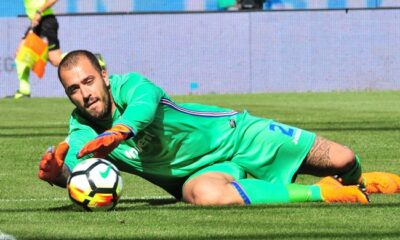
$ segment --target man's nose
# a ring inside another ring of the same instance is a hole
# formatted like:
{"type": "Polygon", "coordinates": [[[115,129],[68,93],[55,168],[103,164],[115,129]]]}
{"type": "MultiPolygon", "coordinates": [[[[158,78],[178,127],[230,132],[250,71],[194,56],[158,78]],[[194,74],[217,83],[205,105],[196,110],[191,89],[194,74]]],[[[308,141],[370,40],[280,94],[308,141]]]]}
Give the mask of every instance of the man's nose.
{"type": "Polygon", "coordinates": [[[84,86],[82,87],[81,88],[81,93],[83,97],[83,98],[87,98],[90,97],[90,93],[89,89],[88,89],[84,86]]]}

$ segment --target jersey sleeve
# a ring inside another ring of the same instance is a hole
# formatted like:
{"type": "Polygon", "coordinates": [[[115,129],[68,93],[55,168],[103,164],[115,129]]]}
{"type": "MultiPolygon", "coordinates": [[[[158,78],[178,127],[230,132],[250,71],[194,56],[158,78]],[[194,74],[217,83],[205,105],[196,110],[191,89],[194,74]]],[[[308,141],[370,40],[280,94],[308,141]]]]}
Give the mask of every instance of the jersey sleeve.
{"type": "MultiPolygon", "coordinates": [[[[126,106],[124,111],[121,116],[122,117],[113,123],[115,124],[123,124],[131,128],[135,135],[142,130],[151,123],[154,119],[160,101],[162,97],[166,96],[163,90],[144,77],[140,77],[134,81],[127,80],[120,88],[118,94],[123,106],[126,106]]],[[[132,75],[134,76],[137,78],[137,75],[132,75]]]]}
{"type": "Polygon", "coordinates": [[[64,162],[71,172],[77,164],[79,162],[92,156],[90,154],[79,159],[77,158],[77,154],[86,143],[93,139],[98,135],[95,130],[88,126],[84,125],[78,125],[76,119],[71,118],[70,123],[70,129],[69,134],[66,140],[69,144],[69,148],[64,162]]]}

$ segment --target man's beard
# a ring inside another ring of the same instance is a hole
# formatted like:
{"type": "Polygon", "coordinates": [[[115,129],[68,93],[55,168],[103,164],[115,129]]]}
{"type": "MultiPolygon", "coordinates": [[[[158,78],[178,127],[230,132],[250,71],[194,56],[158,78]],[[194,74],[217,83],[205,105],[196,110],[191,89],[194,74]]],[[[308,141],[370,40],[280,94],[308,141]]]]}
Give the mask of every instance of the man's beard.
{"type": "Polygon", "coordinates": [[[111,108],[112,110],[111,103],[111,94],[108,88],[105,88],[106,95],[104,103],[104,107],[103,112],[100,112],[98,116],[94,116],[89,113],[89,112],[82,110],[79,111],[88,119],[94,122],[100,120],[106,120],[110,118],[111,116],[111,108]]]}

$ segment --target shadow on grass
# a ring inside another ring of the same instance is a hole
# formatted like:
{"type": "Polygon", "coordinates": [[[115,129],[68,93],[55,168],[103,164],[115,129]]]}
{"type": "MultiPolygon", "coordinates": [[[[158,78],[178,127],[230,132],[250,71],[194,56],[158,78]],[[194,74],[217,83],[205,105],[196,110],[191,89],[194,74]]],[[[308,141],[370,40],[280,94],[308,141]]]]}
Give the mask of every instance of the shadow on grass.
{"type": "Polygon", "coordinates": [[[13,125],[9,125],[5,126],[0,125],[0,130],[10,130],[31,129],[61,129],[63,130],[68,128],[68,125],[66,124],[60,124],[58,125],[30,125],[22,126],[18,125],[18,126],[13,125]]]}
{"type": "Polygon", "coordinates": [[[367,209],[386,208],[393,208],[393,212],[396,209],[400,209],[400,203],[384,203],[368,204],[364,205],[360,204],[331,204],[319,203],[283,204],[258,205],[248,206],[199,206],[188,204],[181,202],[172,202],[162,204],[160,201],[160,204],[148,205],[131,205],[117,206],[116,211],[130,211],[147,210],[155,206],[160,206],[164,209],[170,209],[190,211],[200,211],[209,210],[216,211],[214,210],[221,211],[241,210],[258,209],[270,210],[283,209],[294,209],[292,210],[301,209],[336,209],[341,210],[345,209],[350,210],[357,208],[358,209],[363,208],[367,209]]]}
{"type": "Polygon", "coordinates": [[[64,133],[23,133],[17,134],[19,133],[5,134],[0,134],[0,138],[34,138],[51,137],[65,137],[66,135],[65,131],[64,133]]]}
{"type": "MultiPolygon", "coordinates": [[[[400,208],[400,203],[380,203],[363,205],[359,204],[327,204],[323,203],[281,204],[260,205],[248,206],[199,206],[183,203],[171,198],[160,199],[152,198],[146,199],[121,200],[114,211],[139,211],[144,210],[148,211],[149,209],[162,207],[162,209],[169,209],[189,211],[201,211],[208,210],[225,212],[223,211],[240,210],[247,211],[250,209],[262,209],[266,210],[287,209],[334,209],[341,210],[345,209],[350,210],[363,208],[368,209],[385,208],[385,212],[389,208],[393,208],[393,212],[400,208]]],[[[80,211],[78,207],[71,203],[71,204],[58,207],[46,208],[14,208],[0,209],[0,213],[13,213],[36,212],[78,212],[80,211]]]]}
{"type": "MultiPolygon", "coordinates": [[[[123,206],[120,207],[121,204],[133,204],[137,206],[137,204],[144,203],[147,209],[151,208],[151,206],[163,206],[177,203],[176,199],[170,198],[161,199],[153,198],[150,198],[146,199],[121,199],[118,204],[117,207],[116,211],[125,211],[130,210],[134,211],[135,207],[127,209],[123,206]]],[[[78,207],[73,204],[69,205],[47,209],[47,211],[81,211],[78,207]]]]}
{"type": "Polygon", "coordinates": [[[118,202],[120,203],[129,204],[142,203],[146,203],[149,205],[155,206],[156,205],[165,205],[178,203],[179,201],[173,198],[143,198],[138,199],[122,199],[118,202]]]}
{"type": "Polygon", "coordinates": [[[21,131],[19,130],[25,129],[26,131],[22,133],[0,133],[0,138],[19,138],[34,137],[32,138],[39,137],[65,137],[66,135],[66,129],[68,129],[68,125],[64,125],[59,124],[61,125],[45,125],[41,126],[37,125],[19,126],[1,126],[0,124],[0,130],[21,131]],[[36,132],[31,132],[34,131],[36,132]]]}

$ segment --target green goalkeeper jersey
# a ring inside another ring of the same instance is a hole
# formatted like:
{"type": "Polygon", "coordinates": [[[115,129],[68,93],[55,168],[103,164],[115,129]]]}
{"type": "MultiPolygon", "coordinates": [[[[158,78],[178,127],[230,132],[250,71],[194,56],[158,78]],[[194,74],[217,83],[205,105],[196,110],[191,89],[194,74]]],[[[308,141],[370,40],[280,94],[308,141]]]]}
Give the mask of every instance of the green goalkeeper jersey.
{"type": "Polygon", "coordinates": [[[78,162],[76,155],[85,143],[93,139],[106,130],[117,124],[123,124],[130,127],[134,133],[134,137],[121,143],[108,157],[121,170],[139,175],[168,190],[169,187],[183,181],[195,171],[216,162],[229,160],[236,151],[239,131],[241,130],[234,125],[241,126],[240,121],[243,115],[232,110],[219,107],[188,103],[184,104],[175,104],[163,90],[142,76],[136,73],[131,73],[124,75],[110,75],[110,83],[111,93],[116,106],[112,119],[105,121],[90,122],[81,115],[77,110],[73,111],[70,120],[69,139],[70,149],[66,158],[66,164],[72,170],[78,162]]]}
{"type": "Polygon", "coordinates": [[[107,156],[108,160],[112,161],[120,170],[138,175],[161,187],[179,199],[183,183],[190,177],[206,171],[215,171],[227,173],[237,179],[245,177],[242,173],[247,173],[256,178],[261,179],[274,183],[289,183],[293,181],[297,171],[313,144],[316,134],[295,127],[279,123],[269,119],[255,117],[245,112],[239,113],[232,110],[218,107],[191,103],[178,104],[171,100],[163,90],[139,74],[131,73],[124,75],[116,75],[110,76],[110,89],[116,108],[111,119],[93,122],[86,119],[75,109],[72,114],[70,120],[69,140],[70,148],[66,157],[65,163],[72,170],[79,160],[76,155],[85,144],[116,124],[124,124],[132,129],[134,136],[124,141],[107,156]],[[216,166],[221,164],[226,167],[221,168],[216,166]]]}

